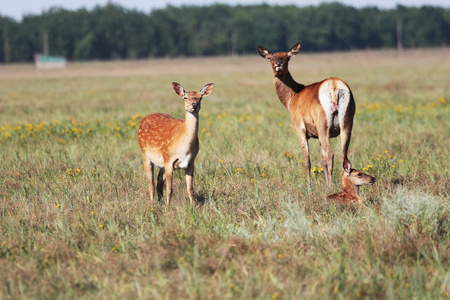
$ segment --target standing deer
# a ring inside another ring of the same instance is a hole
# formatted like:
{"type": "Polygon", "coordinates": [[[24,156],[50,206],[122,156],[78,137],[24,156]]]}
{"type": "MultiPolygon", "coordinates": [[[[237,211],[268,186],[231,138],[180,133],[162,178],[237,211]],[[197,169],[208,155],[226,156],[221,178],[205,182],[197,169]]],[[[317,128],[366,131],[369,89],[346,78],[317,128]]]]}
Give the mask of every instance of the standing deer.
{"type": "Polygon", "coordinates": [[[358,170],[348,168],[343,171],[341,178],[342,192],[341,192],[327,196],[328,199],[337,201],[345,204],[358,203],[364,203],[364,199],[360,195],[359,190],[359,186],[366,185],[373,185],[377,179],[369,175],[363,173],[358,170]]]}
{"type": "Polygon", "coordinates": [[[304,164],[306,171],[307,180],[310,181],[310,173],[311,165],[309,157],[308,138],[318,138],[321,146],[321,164],[324,172],[327,185],[331,187],[334,154],[332,152],[330,144],[330,138],[335,137],[341,134],[341,148],[342,154],[341,159],[343,168],[352,168],[347,156],[355,111],[355,104],[352,92],[346,83],[338,78],[330,78],[308,85],[297,83],[292,77],[288,69],[289,59],[300,52],[300,43],[298,43],[287,52],[271,53],[265,48],[258,46],[258,51],[261,56],[269,60],[272,66],[274,86],[279,99],[284,106],[289,110],[292,123],[297,132],[298,139],[304,154],[304,164]]]}
{"type": "Polygon", "coordinates": [[[156,189],[159,198],[162,198],[164,185],[164,181],[166,185],[167,206],[169,208],[172,191],[172,175],[174,169],[185,169],[185,174],[188,194],[191,204],[193,204],[193,185],[194,161],[199,150],[198,129],[198,125],[199,111],[201,107],[201,100],[210,94],[214,85],[213,83],[208,84],[203,87],[200,92],[186,92],[180,84],[173,82],[172,85],[175,91],[185,102],[185,119],[176,119],[167,114],[157,113],[146,116],[140,123],[138,134],[139,144],[142,151],[145,172],[148,178],[149,184],[149,192],[152,203],[154,203],[154,166],[161,168],[158,175],[156,189]]]}

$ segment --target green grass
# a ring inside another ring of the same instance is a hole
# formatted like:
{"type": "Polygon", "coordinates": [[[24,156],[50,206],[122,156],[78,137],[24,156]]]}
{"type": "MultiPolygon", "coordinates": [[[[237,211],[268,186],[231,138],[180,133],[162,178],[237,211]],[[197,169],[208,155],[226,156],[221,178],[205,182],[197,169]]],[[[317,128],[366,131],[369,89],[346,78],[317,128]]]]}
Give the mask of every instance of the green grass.
{"type": "Polygon", "coordinates": [[[291,61],[291,73],[298,82],[309,83],[331,76],[341,77],[352,87],[357,106],[349,157],[353,166],[377,178],[376,185],[362,188],[362,195],[367,201],[364,206],[352,207],[327,202],[325,196],[340,190],[339,139],[332,140],[335,157],[334,187],[325,189],[317,140],[310,140],[312,166],[316,168],[310,186],[306,182],[302,154],[287,112],[276,97],[269,62],[255,56],[243,57],[70,64],[67,70],[39,71],[28,65],[0,66],[0,267],[0,299],[45,298],[130,299],[134,298],[319,299],[330,298],[445,299],[450,295],[449,147],[450,49],[395,52],[390,51],[323,54],[302,54],[291,61]],[[188,203],[183,173],[176,171],[172,206],[167,212],[164,206],[151,207],[137,139],[137,123],[147,114],[159,111],[183,118],[183,103],[170,87],[173,80],[181,83],[186,90],[200,90],[206,83],[215,82],[215,89],[202,105],[199,136],[201,147],[196,163],[195,185],[197,198],[204,204],[192,208],[188,203]]]}

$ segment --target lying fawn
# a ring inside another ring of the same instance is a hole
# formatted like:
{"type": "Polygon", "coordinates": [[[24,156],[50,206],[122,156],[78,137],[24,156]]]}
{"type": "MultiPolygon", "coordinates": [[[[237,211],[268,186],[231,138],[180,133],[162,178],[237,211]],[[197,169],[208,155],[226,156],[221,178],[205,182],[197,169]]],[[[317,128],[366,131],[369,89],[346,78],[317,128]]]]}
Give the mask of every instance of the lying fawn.
{"type": "Polygon", "coordinates": [[[346,83],[338,78],[330,78],[308,85],[297,83],[292,77],[288,69],[289,59],[300,52],[300,43],[298,43],[287,52],[272,53],[259,45],[258,50],[259,54],[270,61],[273,73],[273,81],[278,98],[290,112],[291,122],[296,130],[299,142],[304,154],[304,163],[307,178],[309,182],[311,165],[309,157],[308,138],[318,138],[321,146],[321,161],[327,185],[331,187],[334,155],[330,145],[330,139],[341,134],[341,161],[344,169],[346,165],[351,167],[347,154],[350,141],[355,111],[355,104],[352,92],[346,83]]]}
{"type": "Polygon", "coordinates": [[[342,173],[341,179],[342,191],[338,193],[327,196],[327,199],[338,201],[345,204],[356,203],[364,203],[364,199],[360,195],[359,190],[359,186],[366,185],[373,185],[377,179],[369,175],[363,173],[358,170],[354,169],[346,168],[342,173]]]}
{"type": "Polygon", "coordinates": [[[149,192],[152,203],[154,203],[154,167],[156,166],[160,168],[157,180],[156,188],[159,199],[163,197],[164,182],[166,186],[167,207],[169,206],[172,192],[172,175],[174,169],[185,169],[185,174],[188,194],[191,204],[193,203],[193,185],[194,161],[199,150],[198,129],[198,125],[199,111],[201,107],[201,100],[210,94],[214,85],[213,83],[208,84],[203,87],[200,92],[186,92],[180,84],[173,82],[172,85],[175,91],[185,102],[185,119],[176,119],[166,114],[159,113],[151,114],[141,120],[138,133],[139,144],[142,151],[145,172],[148,178],[149,184],[149,192]]]}

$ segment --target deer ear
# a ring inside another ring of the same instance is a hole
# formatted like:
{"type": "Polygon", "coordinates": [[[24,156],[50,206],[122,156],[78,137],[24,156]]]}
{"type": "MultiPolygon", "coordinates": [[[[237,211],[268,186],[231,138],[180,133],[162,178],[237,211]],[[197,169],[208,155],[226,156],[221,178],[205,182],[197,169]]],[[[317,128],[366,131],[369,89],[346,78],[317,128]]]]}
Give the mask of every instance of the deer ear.
{"type": "Polygon", "coordinates": [[[351,164],[349,160],[347,159],[346,159],[343,164],[343,168],[347,176],[350,175],[351,169],[351,164]]]}
{"type": "Polygon", "coordinates": [[[186,93],[184,89],[179,83],[173,82],[172,84],[173,88],[176,93],[177,94],[181,97],[184,97],[186,93]]]}
{"type": "Polygon", "coordinates": [[[210,83],[206,85],[201,89],[200,94],[203,96],[201,97],[206,97],[211,93],[214,86],[214,84],[212,83],[210,83]]]}
{"type": "Polygon", "coordinates": [[[258,53],[259,53],[261,57],[268,59],[272,58],[271,57],[271,53],[268,50],[261,46],[258,46],[258,53]]]}
{"type": "Polygon", "coordinates": [[[289,56],[292,57],[299,53],[301,45],[300,42],[298,43],[292,47],[288,53],[289,56]]]}

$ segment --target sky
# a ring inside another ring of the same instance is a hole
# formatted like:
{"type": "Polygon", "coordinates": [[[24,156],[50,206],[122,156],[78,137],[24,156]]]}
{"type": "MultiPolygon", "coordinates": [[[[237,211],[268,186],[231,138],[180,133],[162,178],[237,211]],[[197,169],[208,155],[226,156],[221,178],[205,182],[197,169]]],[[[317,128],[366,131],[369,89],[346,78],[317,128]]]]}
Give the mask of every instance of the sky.
{"type": "Polygon", "coordinates": [[[284,5],[293,4],[299,6],[317,5],[324,2],[338,2],[359,8],[369,6],[376,6],[382,9],[394,8],[398,4],[406,6],[418,6],[429,5],[450,8],[450,0],[340,0],[336,1],[324,0],[237,0],[112,0],[19,0],[0,0],[0,16],[7,16],[21,22],[23,15],[38,15],[52,7],[61,7],[70,10],[76,10],[82,8],[91,9],[97,5],[103,6],[109,2],[118,4],[128,9],[135,9],[147,13],[154,9],[163,8],[169,5],[175,6],[190,5],[203,6],[218,3],[233,5],[255,5],[265,3],[272,5],[284,5]]]}

